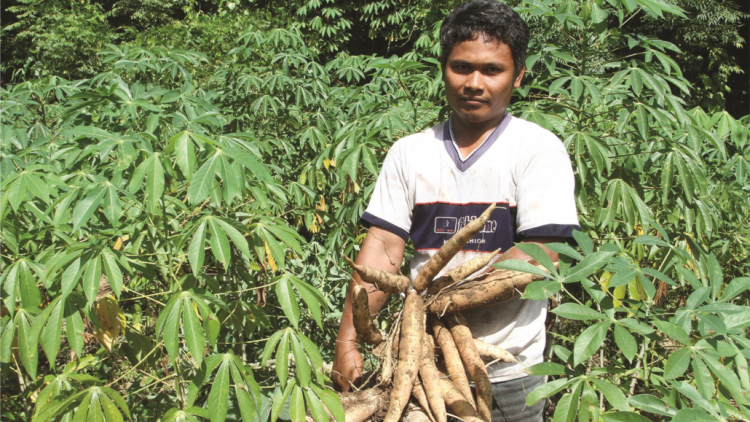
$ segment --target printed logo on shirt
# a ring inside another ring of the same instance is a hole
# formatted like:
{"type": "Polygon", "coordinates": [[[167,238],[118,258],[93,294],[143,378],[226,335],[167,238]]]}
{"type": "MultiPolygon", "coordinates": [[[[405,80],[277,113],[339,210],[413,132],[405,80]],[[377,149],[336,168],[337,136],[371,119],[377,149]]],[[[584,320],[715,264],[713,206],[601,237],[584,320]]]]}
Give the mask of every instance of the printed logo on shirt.
{"type": "MultiPolygon", "coordinates": [[[[477,216],[467,216],[459,218],[453,217],[435,217],[434,232],[441,234],[454,234],[472,221],[479,217],[477,216]]],[[[495,233],[497,229],[497,220],[489,220],[480,232],[481,233],[495,233]]]]}
{"type": "MultiPolygon", "coordinates": [[[[436,202],[417,204],[413,210],[412,225],[410,232],[410,236],[417,250],[427,250],[439,248],[453,235],[472,221],[479,217],[489,204],[485,203],[457,203],[436,202]]],[[[463,249],[467,251],[480,252],[490,252],[499,248],[506,250],[510,248],[515,240],[515,207],[511,207],[506,204],[498,203],[499,207],[495,210],[481,231],[473,238],[469,240],[463,249]]]]}

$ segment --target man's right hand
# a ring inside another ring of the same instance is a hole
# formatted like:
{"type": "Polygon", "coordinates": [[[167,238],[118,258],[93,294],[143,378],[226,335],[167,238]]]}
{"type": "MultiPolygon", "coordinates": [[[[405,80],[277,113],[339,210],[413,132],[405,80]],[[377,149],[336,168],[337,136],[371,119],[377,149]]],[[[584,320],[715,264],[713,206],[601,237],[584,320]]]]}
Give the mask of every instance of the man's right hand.
{"type": "Polygon", "coordinates": [[[332,371],[332,379],[337,390],[344,392],[350,391],[351,385],[359,386],[362,380],[361,377],[364,364],[362,355],[357,348],[356,341],[341,341],[337,340],[332,371]]]}

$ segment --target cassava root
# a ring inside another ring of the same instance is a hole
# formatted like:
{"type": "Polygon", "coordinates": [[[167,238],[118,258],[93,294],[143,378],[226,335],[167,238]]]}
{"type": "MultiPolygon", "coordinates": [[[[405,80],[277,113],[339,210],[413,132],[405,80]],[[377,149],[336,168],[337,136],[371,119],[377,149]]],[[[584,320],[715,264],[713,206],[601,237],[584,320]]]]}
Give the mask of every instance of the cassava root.
{"type": "MultiPolygon", "coordinates": [[[[370,314],[365,288],[353,282],[352,288],[353,314],[357,335],[363,342],[378,346],[371,352],[381,360],[380,379],[373,391],[389,391],[387,399],[378,401],[380,407],[372,411],[362,411],[361,407],[345,406],[346,420],[350,422],[383,417],[384,422],[411,421],[447,422],[449,410],[462,420],[470,422],[490,421],[492,404],[491,386],[484,360],[515,363],[515,358],[506,350],[473,338],[471,331],[462,315],[462,311],[499,303],[518,297],[530,283],[545,277],[514,271],[494,271],[479,275],[474,275],[494,260],[500,251],[485,253],[456,267],[439,278],[435,278],[468,241],[481,231],[495,208],[493,203],[484,213],[453,235],[420,270],[411,287],[408,277],[357,264],[346,259],[363,281],[386,293],[406,293],[402,312],[392,325],[389,333],[380,332],[370,314]],[[467,371],[476,388],[476,398],[471,391],[467,371]],[[437,350],[442,357],[436,366],[437,350]],[[365,419],[356,419],[366,413],[365,419]]],[[[362,390],[359,395],[371,390],[362,390]]],[[[371,397],[365,402],[372,403],[371,397]]]]}
{"type": "Polygon", "coordinates": [[[376,345],[382,342],[383,338],[382,334],[375,324],[371,317],[369,306],[367,290],[355,282],[352,286],[352,307],[353,323],[358,336],[364,341],[369,344],[376,345]]]}

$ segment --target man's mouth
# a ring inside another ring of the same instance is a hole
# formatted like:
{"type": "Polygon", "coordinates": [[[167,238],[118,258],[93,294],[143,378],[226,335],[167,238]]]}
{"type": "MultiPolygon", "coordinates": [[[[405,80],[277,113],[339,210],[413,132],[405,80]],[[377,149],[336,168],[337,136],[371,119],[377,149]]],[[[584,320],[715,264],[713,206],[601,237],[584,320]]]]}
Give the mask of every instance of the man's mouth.
{"type": "Polygon", "coordinates": [[[461,101],[469,105],[481,105],[486,103],[487,102],[485,99],[473,97],[459,97],[461,101]]]}

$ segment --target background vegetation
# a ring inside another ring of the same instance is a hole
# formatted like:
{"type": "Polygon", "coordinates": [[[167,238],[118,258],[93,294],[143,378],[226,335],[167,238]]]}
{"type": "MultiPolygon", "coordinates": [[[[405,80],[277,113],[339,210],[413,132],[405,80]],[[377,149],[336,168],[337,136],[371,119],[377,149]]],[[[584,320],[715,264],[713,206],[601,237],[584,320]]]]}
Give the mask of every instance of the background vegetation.
{"type": "MultiPolygon", "coordinates": [[[[436,37],[440,22],[456,2],[338,1],[79,1],[27,0],[4,4],[2,118],[0,129],[0,228],[2,232],[1,311],[2,419],[17,420],[302,420],[306,411],[319,421],[342,416],[325,374],[349,276],[338,264],[341,253],[354,256],[364,233],[358,224],[387,148],[399,137],[429,127],[445,118],[436,37]]],[[[553,397],[554,420],[749,420],[750,344],[744,331],[750,324],[748,263],[749,231],[750,117],[731,101],[730,80],[742,70],[733,53],[744,44],[738,24],[748,17],[732,2],[638,0],[574,1],[520,0],[511,3],[527,19],[534,35],[526,65],[529,71],[510,111],[554,131],[566,144],[575,165],[581,226],[576,248],[558,245],[564,263],[552,279],[529,286],[528,298],[553,297],[548,362],[531,369],[553,378],[530,398],[553,397]]]]}

